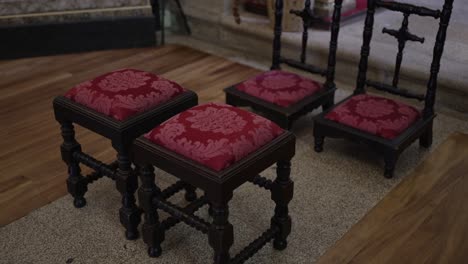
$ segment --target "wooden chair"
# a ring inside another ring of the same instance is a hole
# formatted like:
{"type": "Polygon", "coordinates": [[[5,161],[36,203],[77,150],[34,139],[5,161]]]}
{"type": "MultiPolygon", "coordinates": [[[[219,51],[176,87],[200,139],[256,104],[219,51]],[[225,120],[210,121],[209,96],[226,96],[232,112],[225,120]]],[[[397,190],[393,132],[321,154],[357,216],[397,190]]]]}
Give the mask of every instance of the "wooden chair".
{"type": "Polygon", "coordinates": [[[214,251],[214,263],[219,264],[244,262],[271,240],[275,249],[282,250],[287,247],[287,238],[291,230],[291,219],[288,213],[288,204],[293,196],[293,183],[290,177],[291,160],[295,152],[295,138],[293,134],[282,129],[271,121],[251,113],[228,105],[211,103],[197,106],[175,116],[146,135],[137,139],[133,147],[133,160],[141,169],[141,185],[139,191],[139,202],[144,211],[143,238],[148,247],[148,252],[151,257],[158,257],[161,253],[161,244],[164,240],[166,231],[178,223],[183,222],[207,235],[209,243],[214,251]],[[228,221],[229,209],[228,203],[233,196],[233,191],[247,181],[251,182],[271,192],[271,197],[276,206],[271,222],[270,228],[238,254],[231,259],[229,250],[233,242],[233,227],[228,221]],[[183,188],[184,182],[204,191],[205,195],[182,208],[171,203],[168,198],[183,188]],[[164,190],[160,190],[155,183],[154,166],[167,172],[182,180],[164,190]],[[206,204],[211,205],[212,224],[193,213],[206,204]],[[273,181],[257,175],[277,162],[277,178],[273,181]],[[163,221],[159,219],[158,210],[167,211],[171,216],[163,221]]]}
{"type": "Polygon", "coordinates": [[[281,43],[283,8],[283,0],[276,0],[275,9],[275,20],[273,50],[273,57],[271,71],[263,73],[249,80],[225,89],[226,97],[226,103],[235,106],[249,106],[262,115],[275,122],[285,129],[290,129],[294,120],[308,113],[321,106],[326,110],[333,105],[336,86],[334,81],[335,73],[336,55],[341,14],[342,0],[336,0],[331,31],[331,38],[327,70],[306,63],[306,56],[308,40],[308,30],[310,23],[316,20],[310,7],[312,1],[306,0],[304,10],[292,10],[290,11],[303,19],[302,49],[299,61],[281,56],[281,43]],[[280,64],[284,64],[307,72],[326,76],[326,81],[323,85],[314,80],[280,70],[280,64]]]}
{"type": "Polygon", "coordinates": [[[432,134],[433,120],[435,116],[434,107],[438,76],[448,25],[450,20],[453,0],[446,0],[442,10],[435,10],[428,8],[404,3],[375,0],[370,0],[366,17],[362,49],[356,88],[354,94],[323,113],[316,118],[314,127],[315,145],[315,151],[319,152],[323,151],[324,137],[331,137],[347,138],[351,140],[368,144],[383,154],[385,161],[385,177],[389,178],[393,177],[395,166],[400,153],[418,138],[421,146],[427,148],[432,145],[432,134]],[[408,27],[408,19],[410,15],[418,15],[440,19],[440,24],[433,53],[433,57],[426,94],[416,94],[399,87],[399,77],[405,43],[409,41],[424,42],[424,39],[409,32],[408,27]],[[368,58],[370,51],[370,43],[372,38],[374,22],[374,16],[376,8],[383,8],[403,13],[403,21],[400,30],[383,29],[383,33],[389,34],[398,40],[398,52],[392,86],[367,79],[368,58]],[[408,98],[424,101],[424,109],[420,111],[413,107],[397,101],[381,97],[366,94],[365,86],[376,88],[382,91],[408,98]]]}
{"type": "MultiPolygon", "coordinates": [[[[129,151],[131,145],[136,138],[176,114],[197,104],[197,97],[195,93],[184,89],[177,84],[161,77],[147,72],[130,69],[124,69],[102,75],[90,81],[85,82],[74,87],[63,96],[59,96],[54,99],[53,104],[56,119],[60,124],[64,142],[61,146],[62,159],[67,164],[69,175],[67,181],[68,192],[74,197],[74,207],[80,208],[86,205],[86,200],[84,196],[88,189],[88,185],[101,178],[106,176],[116,181],[116,186],[122,197],[122,206],[120,210],[120,221],[126,230],[125,234],[127,239],[135,239],[139,236],[137,228],[140,221],[141,210],[137,207],[134,194],[138,187],[137,176],[131,166],[129,151]],[[111,164],[105,164],[82,151],[81,146],[75,138],[75,133],[73,124],[77,124],[109,139],[117,153],[117,160],[111,164]],[[81,174],[80,164],[93,168],[95,172],[85,177],[81,174]]],[[[183,185],[187,191],[186,195],[187,201],[196,199],[195,189],[188,185],[183,185]]]]}
{"type": "MultiPolygon", "coordinates": [[[[167,3],[166,1],[168,0],[150,0],[150,3],[152,8],[152,12],[155,18],[155,23],[156,29],[161,31],[161,45],[165,45],[165,12],[167,3]]],[[[187,34],[191,35],[191,29],[188,23],[188,21],[185,13],[182,7],[180,0],[175,0],[177,7],[187,34]]]]}

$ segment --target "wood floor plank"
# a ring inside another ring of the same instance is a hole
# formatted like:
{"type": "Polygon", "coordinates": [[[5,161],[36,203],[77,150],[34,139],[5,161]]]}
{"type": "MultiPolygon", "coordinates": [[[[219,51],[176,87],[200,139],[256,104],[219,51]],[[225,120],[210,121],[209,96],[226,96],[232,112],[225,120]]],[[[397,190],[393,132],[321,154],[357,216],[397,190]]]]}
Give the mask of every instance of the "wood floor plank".
{"type": "MultiPolygon", "coordinates": [[[[179,45],[168,45],[158,48],[143,48],[93,52],[2,61],[0,63],[0,146],[0,226],[3,226],[25,215],[33,210],[49,203],[66,194],[65,180],[66,176],[66,168],[60,157],[59,147],[61,143],[60,131],[52,110],[52,101],[55,96],[65,93],[68,89],[77,84],[109,71],[124,68],[134,68],[153,72],[169,78],[198,93],[200,102],[215,101],[224,101],[223,88],[242,81],[259,73],[259,71],[233,62],[179,45]]],[[[85,151],[105,161],[115,160],[115,155],[108,141],[90,131],[77,127],[77,136],[85,151]]]]}
{"type": "Polygon", "coordinates": [[[323,255],[317,263],[383,263],[467,263],[468,257],[468,230],[465,226],[468,222],[468,134],[453,134],[439,147],[408,177],[395,188],[362,219],[355,225],[329,250],[323,255]]]}

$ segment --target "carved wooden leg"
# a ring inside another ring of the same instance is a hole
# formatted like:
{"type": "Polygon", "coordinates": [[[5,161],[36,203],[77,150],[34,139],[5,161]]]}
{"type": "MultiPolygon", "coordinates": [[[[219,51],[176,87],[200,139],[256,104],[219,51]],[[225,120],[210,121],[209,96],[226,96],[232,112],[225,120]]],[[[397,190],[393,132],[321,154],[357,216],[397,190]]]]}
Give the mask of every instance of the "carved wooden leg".
{"type": "Polygon", "coordinates": [[[160,225],[159,216],[157,211],[157,207],[153,203],[153,198],[159,195],[161,191],[154,183],[155,179],[154,170],[153,166],[147,165],[142,167],[140,175],[141,183],[142,184],[138,191],[139,195],[139,202],[144,212],[143,237],[143,241],[147,244],[148,248],[148,253],[150,257],[160,257],[162,250],[160,245],[164,238],[164,231],[160,230],[160,225]]]}
{"type": "Polygon", "coordinates": [[[196,188],[188,184],[186,184],[185,189],[185,197],[186,201],[191,202],[197,199],[196,188]]]}
{"type": "Polygon", "coordinates": [[[398,160],[398,155],[396,152],[392,151],[387,151],[384,155],[385,167],[384,176],[389,179],[394,177],[394,172],[397,160],[398,160]]]}
{"type": "Polygon", "coordinates": [[[314,137],[314,151],[318,153],[323,152],[324,141],[325,137],[324,136],[320,136],[316,135],[314,137]]]}
{"type": "Polygon", "coordinates": [[[433,127],[432,123],[431,123],[426,130],[421,136],[419,139],[419,143],[421,147],[427,148],[431,147],[433,138],[433,127]]]}
{"type": "Polygon", "coordinates": [[[322,105],[322,110],[325,111],[329,109],[334,106],[334,96],[332,96],[331,99],[330,99],[322,105]]]}
{"type": "Polygon", "coordinates": [[[122,196],[122,206],[119,211],[121,224],[126,228],[125,236],[129,241],[138,238],[138,230],[137,228],[141,220],[140,210],[136,205],[135,193],[138,187],[138,180],[136,175],[131,168],[131,163],[129,158],[127,149],[121,146],[114,146],[118,153],[117,155],[118,167],[116,181],[117,188],[122,196]]]}
{"type": "Polygon", "coordinates": [[[287,238],[291,231],[291,227],[292,223],[291,219],[289,215],[288,205],[291,200],[293,196],[294,184],[292,180],[290,179],[291,163],[290,161],[279,161],[277,164],[277,178],[275,179],[273,187],[271,192],[272,194],[272,199],[276,205],[275,209],[275,213],[271,221],[271,225],[279,227],[280,231],[278,233],[275,237],[273,243],[274,248],[278,250],[284,250],[287,246],[287,238]]]}
{"type": "MultiPolygon", "coordinates": [[[[213,220],[209,232],[209,242],[210,246],[214,249],[214,264],[224,264],[229,263],[230,259],[229,249],[232,245],[234,240],[233,233],[233,226],[229,223],[228,219],[229,213],[228,203],[230,199],[223,201],[211,201],[213,216],[212,214],[213,220]]],[[[232,197],[232,194],[229,196],[232,197]]]]}
{"type": "Polygon", "coordinates": [[[211,205],[210,203],[208,206],[208,212],[209,216],[211,216],[212,217],[214,213],[213,210],[212,206],[211,205]]]}
{"type": "Polygon", "coordinates": [[[67,187],[68,191],[74,199],[74,206],[77,208],[81,208],[86,205],[86,201],[84,196],[87,191],[87,184],[86,179],[82,176],[81,171],[79,164],[73,157],[73,153],[81,150],[80,144],[76,141],[75,136],[74,128],[71,122],[61,122],[61,133],[64,141],[61,147],[61,154],[64,161],[68,166],[68,172],[67,187]]]}

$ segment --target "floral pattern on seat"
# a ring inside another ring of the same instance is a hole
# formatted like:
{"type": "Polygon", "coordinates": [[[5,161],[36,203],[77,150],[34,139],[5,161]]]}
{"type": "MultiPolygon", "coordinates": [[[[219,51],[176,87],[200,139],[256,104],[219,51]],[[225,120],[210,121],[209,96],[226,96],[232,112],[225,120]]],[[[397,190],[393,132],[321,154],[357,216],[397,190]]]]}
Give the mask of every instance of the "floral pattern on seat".
{"type": "Polygon", "coordinates": [[[391,99],[365,94],[353,96],[345,102],[337,106],[324,117],[328,119],[360,130],[387,139],[394,139],[420,118],[421,114],[416,108],[400,102],[391,99]]]}
{"type": "Polygon", "coordinates": [[[246,111],[225,104],[209,103],[194,107],[175,116],[154,129],[144,136],[153,142],[216,171],[220,171],[228,167],[269,142],[285,131],[274,123],[262,117],[246,111]]]}
{"type": "Polygon", "coordinates": [[[278,70],[272,70],[256,76],[236,86],[236,89],[250,95],[282,107],[287,107],[300,101],[306,97],[312,95],[321,90],[322,86],[321,84],[315,81],[296,74],[278,70]]]}
{"type": "Polygon", "coordinates": [[[143,71],[131,69],[122,69],[99,76],[92,80],[79,84],[68,91],[64,96],[76,102],[117,120],[122,121],[137,114],[144,112],[161,104],[186,91],[181,86],[174,82],[157,75],[143,71]]]}

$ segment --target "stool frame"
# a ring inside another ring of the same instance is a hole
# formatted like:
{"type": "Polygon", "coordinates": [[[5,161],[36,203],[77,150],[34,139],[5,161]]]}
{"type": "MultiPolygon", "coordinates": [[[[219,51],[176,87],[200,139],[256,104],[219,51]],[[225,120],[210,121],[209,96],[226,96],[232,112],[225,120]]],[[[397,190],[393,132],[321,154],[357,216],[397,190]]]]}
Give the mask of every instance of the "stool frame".
{"type": "Polygon", "coordinates": [[[183,222],[208,235],[209,243],[214,251],[214,263],[244,263],[272,239],[275,250],[284,250],[287,246],[287,238],[291,231],[292,222],[288,212],[288,205],[293,196],[294,184],[290,177],[291,160],[295,153],[295,136],[288,131],[233,165],[222,171],[218,172],[203,166],[198,163],[153,143],[145,138],[140,138],[135,141],[132,152],[133,161],[142,169],[140,174],[142,184],[139,189],[139,201],[145,214],[143,228],[143,240],[148,246],[148,252],[151,257],[157,257],[161,255],[161,244],[164,240],[166,231],[178,223],[183,222]],[[233,258],[231,258],[229,250],[234,241],[233,228],[228,219],[229,213],[229,202],[233,196],[233,191],[247,181],[251,182],[271,192],[271,196],[276,205],[275,212],[269,228],[233,258]],[[202,190],[205,194],[183,208],[177,206],[166,200],[173,194],[182,189],[183,182],[202,190]],[[160,190],[155,183],[154,166],[176,176],[180,181],[164,190],[160,190]],[[210,213],[213,219],[211,223],[193,214],[205,204],[210,204],[210,213]],[[263,171],[277,162],[277,178],[273,181],[258,175],[263,171]],[[164,221],[159,221],[158,208],[172,215],[164,221]]]}
{"type": "MultiPolygon", "coordinates": [[[[61,147],[62,160],[68,165],[67,189],[74,199],[74,206],[79,209],[86,205],[85,195],[88,189],[88,185],[105,176],[115,181],[118,190],[122,196],[122,206],[119,211],[120,221],[126,230],[125,234],[127,239],[132,240],[138,237],[138,226],[141,220],[141,210],[136,204],[135,193],[138,187],[138,178],[130,160],[130,147],[135,139],[176,114],[194,106],[198,103],[197,95],[189,90],[173,99],[143,113],[138,114],[123,121],[119,121],[73,101],[63,96],[59,96],[54,99],[53,104],[56,120],[60,123],[63,140],[61,147]],[[75,138],[74,124],[77,124],[109,139],[117,153],[117,160],[108,165],[83,152],[81,146],[75,138]],[[82,176],[80,164],[86,165],[94,170],[90,175],[82,176]]],[[[194,189],[187,185],[187,199],[196,199],[194,189]]]]}

